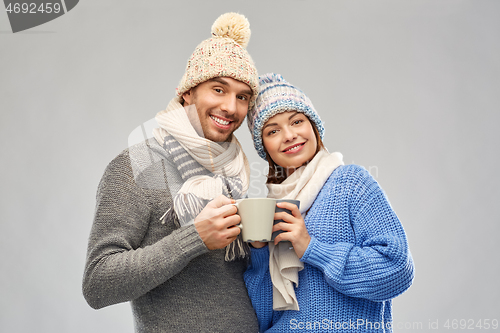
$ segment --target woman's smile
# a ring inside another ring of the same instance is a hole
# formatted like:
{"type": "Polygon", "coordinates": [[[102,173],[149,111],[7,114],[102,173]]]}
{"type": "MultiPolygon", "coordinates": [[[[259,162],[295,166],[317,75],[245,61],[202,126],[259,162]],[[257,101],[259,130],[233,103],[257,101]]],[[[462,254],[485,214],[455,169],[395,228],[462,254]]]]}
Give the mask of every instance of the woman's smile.
{"type": "Polygon", "coordinates": [[[293,154],[298,152],[302,150],[302,149],[306,143],[307,142],[301,142],[303,143],[298,143],[290,146],[283,150],[282,152],[286,154],[293,154]]]}
{"type": "Polygon", "coordinates": [[[297,168],[309,162],[316,154],[317,142],[313,127],[307,116],[301,112],[291,111],[287,111],[278,114],[270,118],[265,124],[262,131],[264,147],[271,158],[276,164],[286,169],[288,175],[292,173],[297,168]]]}

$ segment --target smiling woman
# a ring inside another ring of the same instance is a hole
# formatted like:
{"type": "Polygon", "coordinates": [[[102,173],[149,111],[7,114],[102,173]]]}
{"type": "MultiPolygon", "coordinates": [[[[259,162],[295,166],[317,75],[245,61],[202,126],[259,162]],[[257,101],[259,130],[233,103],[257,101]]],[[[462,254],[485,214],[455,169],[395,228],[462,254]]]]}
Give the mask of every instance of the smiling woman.
{"type": "Polygon", "coordinates": [[[277,115],[269,119],[263,128],[262,133],[266,156],[270,166],[268,176],[268,183],[279,183],[294,172],[296,169],[310,161],[320,149],[324,147],[316,127],[312,125],[308,117],[303,113],[296,111],[288,111],[277,115]]]}
{"type": "Polygon", "coordinates": [[[364,168],[356,165],[343,166],[341,153],[329,153],[321,142],[324,129],[318,114],[305,94],[276,74],[267,74],[260,78],[260,91],[254,108],[248,116],[250,128],[258,154],[269,161],[268,189],[270,198],[300,200],[300,207],[288,202],[277,203],[278,207],[287,210],[275,214],[275,220],[282,220],[273,226],[273,232],[280,232],[271,243],[253,242],[251,252],[251,262],[245,274],[245,282],[258,318],[261,332],[291,332],[307,323],[305,329],[314,329],[317,323],[324,329],[333,328],[332,323],[357,323],[361,320],[372,323],[392,322],[391,300],[408,289],[413,281],[413,262],[403,227],[379,185],[364,168]]]}

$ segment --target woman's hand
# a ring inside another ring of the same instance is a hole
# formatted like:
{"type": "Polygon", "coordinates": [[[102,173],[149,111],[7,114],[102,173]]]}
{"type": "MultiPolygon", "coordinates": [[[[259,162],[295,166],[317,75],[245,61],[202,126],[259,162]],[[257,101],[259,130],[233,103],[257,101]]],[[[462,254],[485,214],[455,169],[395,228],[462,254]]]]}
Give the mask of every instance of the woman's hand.
{"type": "Polygon", "coordinates": [[[277,207],[286,209],[291,211],[291,215],[286,212],[281,212],[275,213],[274,219],[279,220],[280,219],[284,221],[274,225],[273,232],[280,230],[283,230],[284,232],[275,237],[274,244],[276,245],[281,241],[290,241],[298,257],[301,258],[305,252],[311,239],[306,228],[305,223],[297,206],[291,203],[285,202],[277,203],[277,207]]]}

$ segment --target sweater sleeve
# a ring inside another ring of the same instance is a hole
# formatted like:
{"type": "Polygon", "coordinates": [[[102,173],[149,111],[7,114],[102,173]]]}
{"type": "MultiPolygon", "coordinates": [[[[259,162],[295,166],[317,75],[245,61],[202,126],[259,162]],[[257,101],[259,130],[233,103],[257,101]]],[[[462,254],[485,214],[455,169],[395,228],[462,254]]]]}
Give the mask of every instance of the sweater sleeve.
{"type": "Polygon", "coordinates": [[[89,239],[88,251],[83,280],[83,294],[90,306],[96,309],[110,305],[135,299],[163,283],[183,269],[193,258],[208,251],[193,224],[177,229],[152,244],[142,246],[143,239],[148,231],[151,212],[151,207],[141,188],[136,184],[127,158],[120,155],[108,165],[99,185],[94,220],[89,239]]]}
{"type": "MultiPolygon", "coordinates": [[[[334,242],[321,241],[313,237],[301,260],[322,270],[327,283],[340,292],[348,296],[368,299],[374,301],[384,301],[395,297],[409,288],[413,280],[414,274],[414,268],[405,233],[401,224],[384,193],[375,180],[365,170],[360,168],[361,172],[356,172],[346,181],[340,181],[340,185],[331,189],[325,204],[337,200],[346,200],[349,212],[343,216],[349,220],[354,235],[353,242],[344,241],[334,242]]],[[[329,223],[327,212],[325,218],[321,223],[329,223]]]]}
{"type": "Polygon", "coordinates": [[[250,264],[244,274],[244,279],[252,304],[256,312],[259,324],[259,332],[264,332],[272,326],[273,310],[273,291],[272,284],[269,272],[269,246],[264,247],[259,249],[251,248],[251,255],[250,264]]]}

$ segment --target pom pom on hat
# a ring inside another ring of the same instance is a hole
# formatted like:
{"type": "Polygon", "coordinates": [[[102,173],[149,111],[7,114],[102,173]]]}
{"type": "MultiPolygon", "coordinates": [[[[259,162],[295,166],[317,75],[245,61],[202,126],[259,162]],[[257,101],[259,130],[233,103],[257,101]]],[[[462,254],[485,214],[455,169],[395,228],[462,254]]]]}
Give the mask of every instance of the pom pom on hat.
{"type": "Polygon", "coordinates": [[[259,78],[260,90],[257,96],[254,107],[247,115],[247,123],[253,139],[255,148],[258,154],[261,158],[266,159],[266,155],[263,144],[262,137],[262,129],[266,122],[275,115],[283,112],[292,111],[296,111],[304,113],[316,127],[322,140],[324,137],[324,126],[310,99],[298,88],[289,83],[279,74],[270,73],[264,75],[259,78]]]}
{"type": "Polygon", "coordinates": [[[216,77],[229,77],[244,83],[248,85],[252,90],[253,94],[249,101],[249,110],[252,108],[258,93],[258,75],[253,61],[246,49],[250,38],[251,33],[248,20],[243,15],[235,13],[227,13],[218,17],[211,27],[212,37],[201,42],[196,48],[188,61],[184,75],[180,82],[176,92],[179,103],[183,103],[183,94],[195,87],[199,84],[216,77]]]}
{"type": "Polygon", "coordinates": [[[214,23],[211,30],[213,36],[231,38],[243,47],[246,48],[248,44],[251,34],[250,25],[246,17],[240,14],[236,13],[227,13],[220,16],[214,23]]]}

